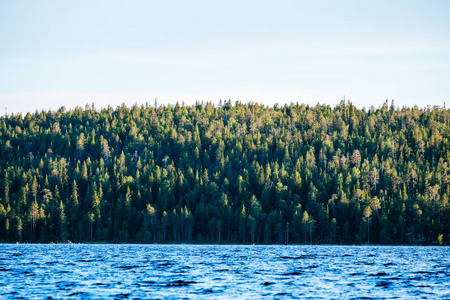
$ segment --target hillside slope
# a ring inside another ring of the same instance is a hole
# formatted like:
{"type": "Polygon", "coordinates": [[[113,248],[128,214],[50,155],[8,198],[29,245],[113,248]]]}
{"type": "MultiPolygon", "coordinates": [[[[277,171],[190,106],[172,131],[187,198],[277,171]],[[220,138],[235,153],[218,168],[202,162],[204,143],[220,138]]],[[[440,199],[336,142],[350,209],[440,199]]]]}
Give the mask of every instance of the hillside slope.
{"type": "Polygon", "coordinates": [[[324,104],[313,107],[297,104],[270,107],[227,101],[216,107],[209,103],[190,106],[140,106],[97,109],[88,106],[68,111],[63,107],[58,110],[7,116],[0,119],[0,241],[61,242],[69,240],[73,242],[101,241],[118,242],[301,243],[448,243],[450,227],[449,188],[448,172],[450,155],[449,133],[450,112],[445,109],[396,108],[385,103],[381,108],[359,109],[345,101],[333,108],[324,104]]]}

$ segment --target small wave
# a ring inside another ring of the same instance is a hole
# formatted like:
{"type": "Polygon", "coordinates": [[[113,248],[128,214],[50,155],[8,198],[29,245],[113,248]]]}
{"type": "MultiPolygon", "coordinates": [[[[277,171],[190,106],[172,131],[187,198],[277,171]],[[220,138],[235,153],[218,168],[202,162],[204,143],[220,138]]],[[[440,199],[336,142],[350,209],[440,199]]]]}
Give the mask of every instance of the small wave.
{"type": "Polygon", "coordinates": [[[435,274],[435,272],[427,271],[418,271],[415,273],[422,274],[435,274]]]}
{"type": "Polygon", "coordinates": [[[116,268],[126,270],[137,268],[141,268],[143,266],[136,266],[132,265],[134,266],[116,266],[116,268]]]}
{"type": "Polygon", "coordinates": [[[385,272],[379,272],[375,274],[371,274],[368,276],[385,276],[389,275],[385,272]]]}
{"type": "Polygon", "coordinates": [[[75,292],[68,295],[70,297],[77,296],[88,297],[92,294],[85,292],[75,292]]]}
{"type": "Polygon", "coordinates": [[[171,282],[166,285],[168,287],[176,287],[189,286],[189,285],[197,283],[198,282],[192,281],[177,280],[172,282],[171,282]]]}
{"type": "Polygon", "coordinates": [[[305,259],[312,259],[316,257],[313,255],[301,255],[299,256],[280,256],[280,259],[290,259],[294,260],[305,259]]]}
{"type": "Polygon", "coordinates": [[[142,285],[155,285],[156,283],[157,282],[153,281],[147,280],[149,281],[143,281],[139,283],[142,285]]]}
{"type": "Polygon", "coordinates": [[[34,276],[37,275],[32,272],[28,271],[24,271],[23,274],[25,274],[29,276],[34,276]]]}
{"type": "Polygon", "coordinates": [[[398,277],[390,277],[386,279],[393,280],[399,280],[402,278],[398,277]]]}
{"type": "Polygon", "coordinates": [[[234,270],[231,269],[221,269],[217,270],[217,272],[230,272],[234,270]]]}
{"type": "Polygon", "coordinates": [[[90,259],[77,259],[79,260],[75,260],[75,262],[93,262],[96,260],[90,259]]]}
{"type": "Polygon", "coordinates": [[[284,276],[296,276],[304,274],[302,273],[304,272],[295,271],[293,272],[292,272],[281,274],[284,276]]]}
{"type": "Polygon", "coordinates": [[[69,289],[75,287],[79,284],[77,284],[73,282],[61,282],[57,284],[59,285],[58,286],[60,285],[65,288],[67,289],[65,290],[71,290],[69,289]]]}
{"type": "Polygon", "coordinates": [[[379,287],[386,287],[390,285],[391,283],[387,281],[381,281],[377,283],[376,286],[379,287]]]}
{"type": "Polygon", "coordinates": [[[106,283],[98,282],[93,285],[100,286],[110,286],[110,284],[106,283]]]}
{"type": "Polygon", "coordinates": [[[291,293],[281,292],[279,293],[277,293],[276,296],[291,296],[292,294],[291,293]]]}
{"type": "Polygon", "coordinates": [[[125,293],[127,294],[121,293],[114,296],[115,297],[119,299],[124,299],[129,297],[130,293],[125,293]]]}

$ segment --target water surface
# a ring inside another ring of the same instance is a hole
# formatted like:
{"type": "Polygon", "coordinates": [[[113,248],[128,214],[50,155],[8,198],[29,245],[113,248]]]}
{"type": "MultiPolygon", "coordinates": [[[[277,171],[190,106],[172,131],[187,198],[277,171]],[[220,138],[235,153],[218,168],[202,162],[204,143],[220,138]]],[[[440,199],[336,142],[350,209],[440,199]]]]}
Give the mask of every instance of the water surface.
{"type": "Polygon", "coordinates": [[[0,299],[36,298],[41,299],[87,298],[100,299],[108,298],[149,299],[183,298],[242,299],[268,298],[273,299],[355,299],[450,299],[450,247],[356,246],[279,246],[169,245],[83,245],[71,244],[49,245],[1,244],[0,249],[0,299]]]}

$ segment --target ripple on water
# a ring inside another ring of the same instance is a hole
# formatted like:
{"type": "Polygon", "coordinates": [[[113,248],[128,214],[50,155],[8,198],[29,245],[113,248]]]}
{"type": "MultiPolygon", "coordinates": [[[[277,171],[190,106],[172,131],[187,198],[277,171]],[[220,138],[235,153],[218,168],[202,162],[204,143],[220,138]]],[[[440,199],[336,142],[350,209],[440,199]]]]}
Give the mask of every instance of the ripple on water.
{"type": "Polygon", "coordinates": [[[339,295],[346,298],[362,299],[397,298],[450,298],[449,268],[450,258],[449,247],[395,247],[305,246],[221,246],[199,245],[19,245],[1,244],[0,249],[0,299],[34,298],[104,298],[187,298],[194,299],[200,297],[220,298],[335,298],[339,295]]]}
{"type": "Polygon", "coordinates": [[[191,285],[196,283],[198,282],[186,280],[176,280],[171,282],[170,282],[165,285],[168,287],[182,287],[191,285]]]}
{"type": "Polygon", "coordinates": [[[375,274],[369,274],[369,276],[376,276],[377,277],[382,276],[386,276],[390,275],[385,272],[379,272],[375,274]]]}
{"type": "Polygon", "coordinates": [[[305,273],[298,271],[295,271],[291,272],[281,274],[284,276],[297,276],[302,275],[305,273]]]}

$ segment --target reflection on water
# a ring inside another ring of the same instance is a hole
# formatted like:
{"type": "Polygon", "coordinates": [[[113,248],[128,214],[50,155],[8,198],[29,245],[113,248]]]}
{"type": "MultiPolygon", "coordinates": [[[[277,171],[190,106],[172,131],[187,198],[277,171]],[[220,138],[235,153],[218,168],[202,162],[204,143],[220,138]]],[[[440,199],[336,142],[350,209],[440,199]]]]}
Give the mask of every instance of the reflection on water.
{"type": "Polygon", "coordinates": [[[240,246],[206,245],[21,245],[2,244],[0,248],[0,298],[12,299],[27,298],[111,298],[116,299],[161,298],[278,298],[361,299],[432,298],[441,299],[450,298],[450,247],[340,246],[240,246]]]}

